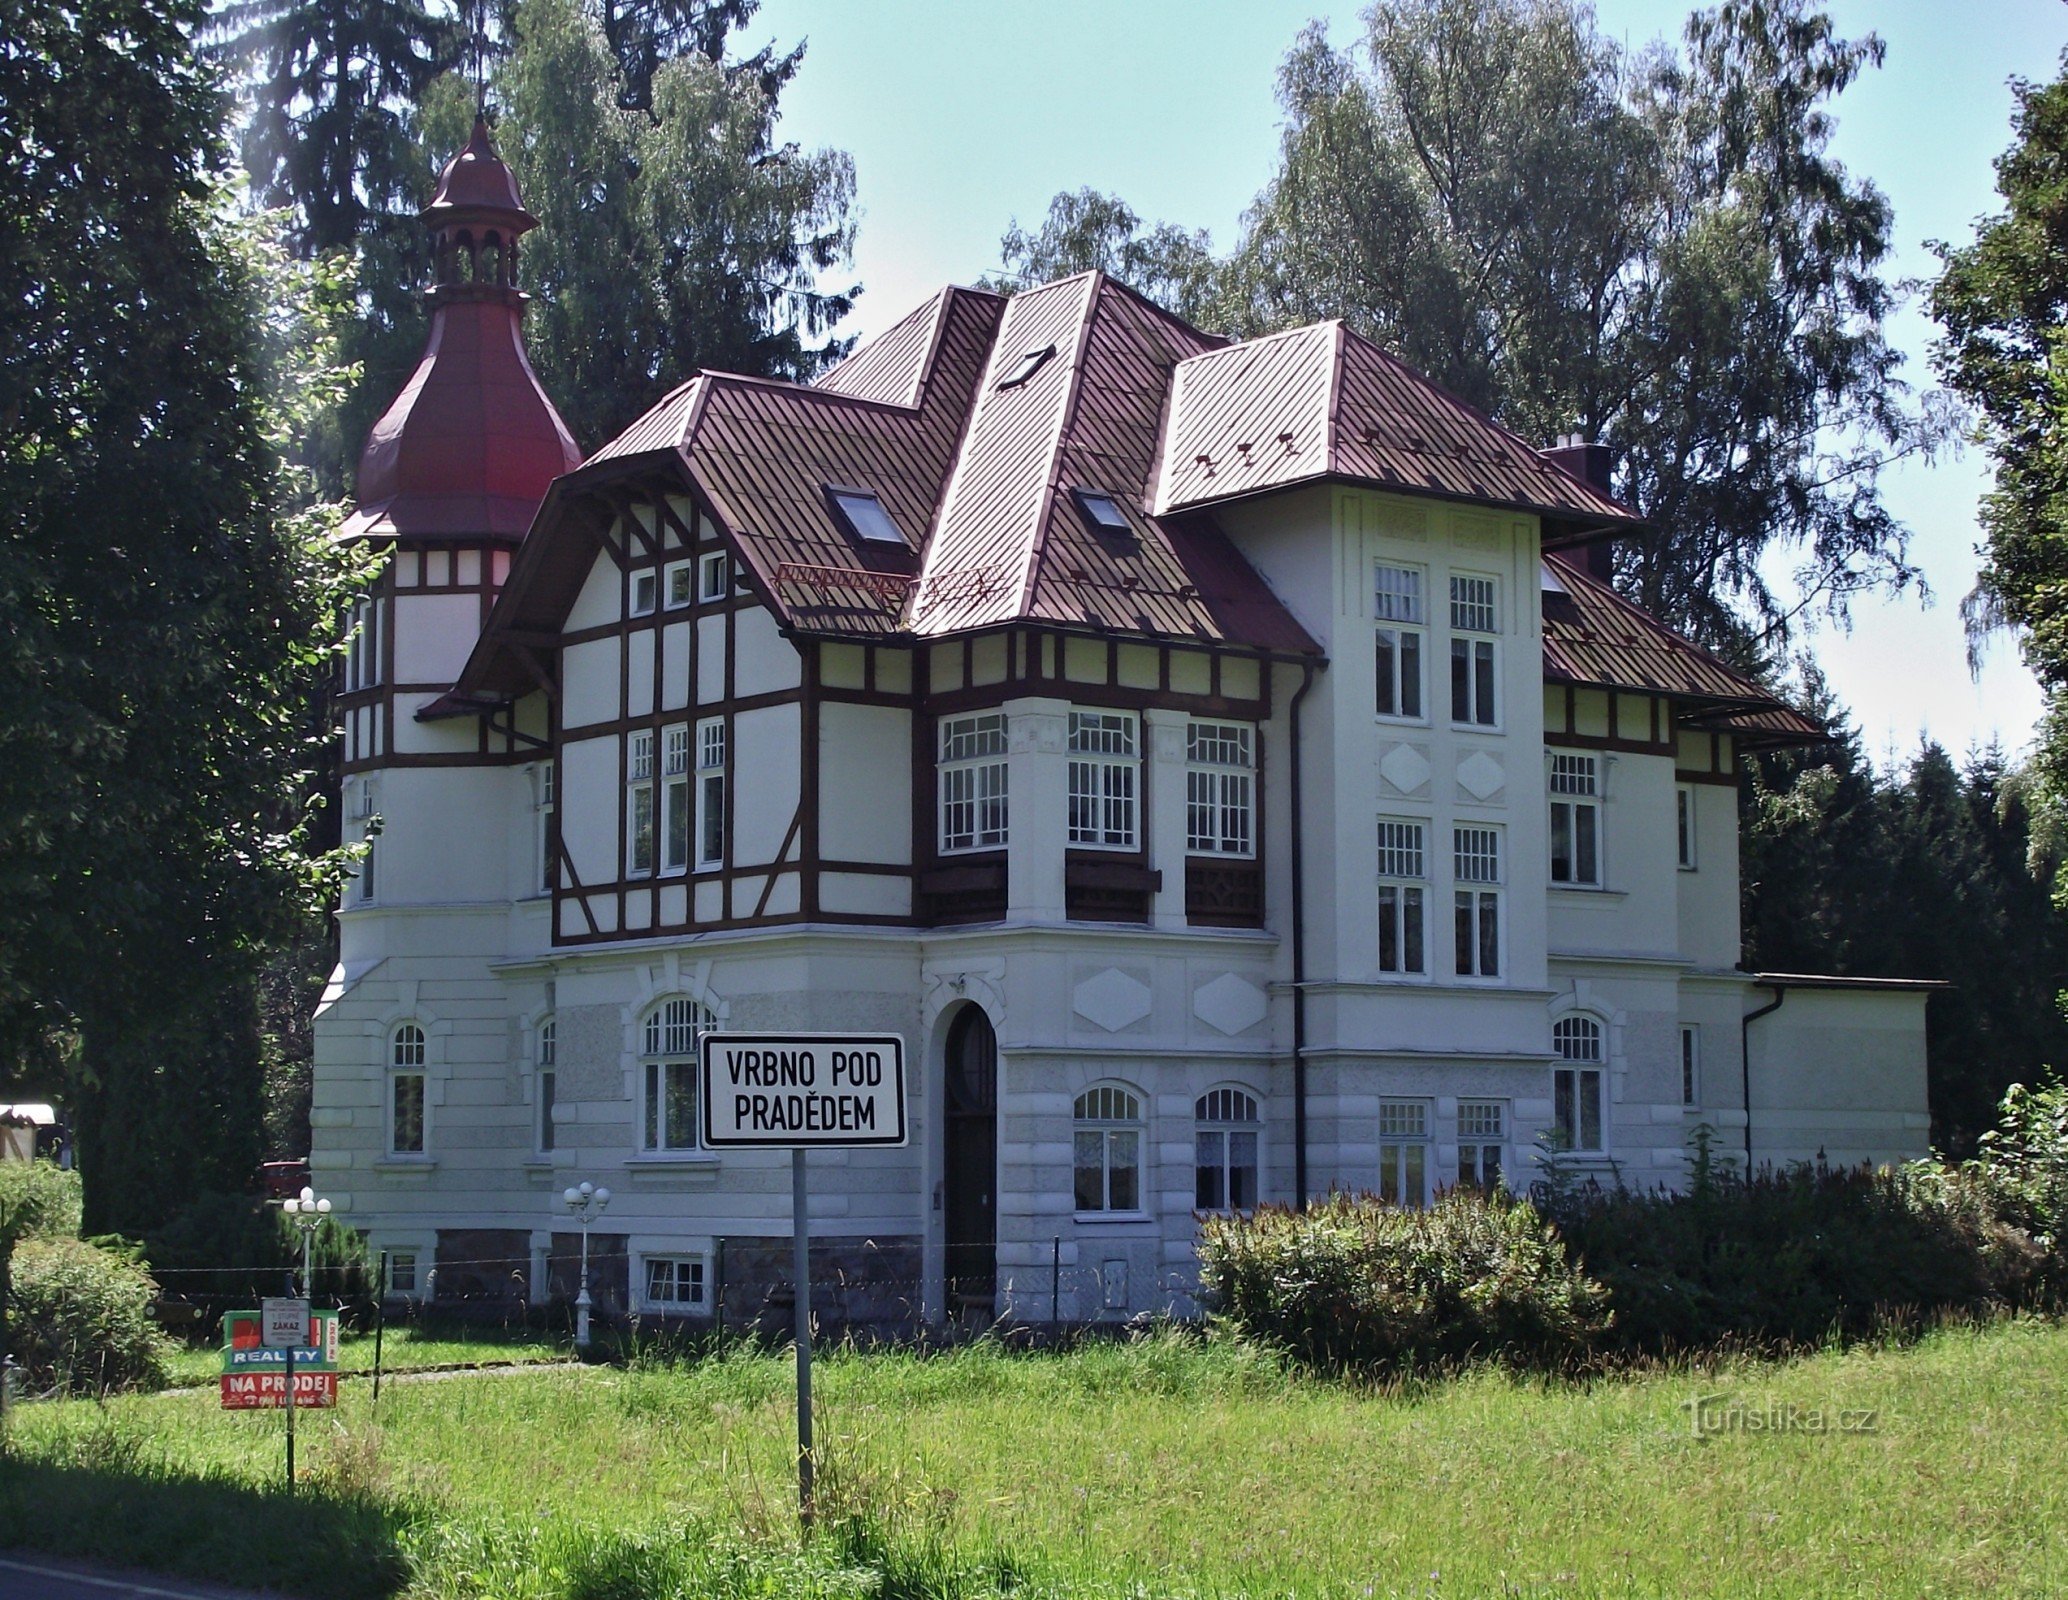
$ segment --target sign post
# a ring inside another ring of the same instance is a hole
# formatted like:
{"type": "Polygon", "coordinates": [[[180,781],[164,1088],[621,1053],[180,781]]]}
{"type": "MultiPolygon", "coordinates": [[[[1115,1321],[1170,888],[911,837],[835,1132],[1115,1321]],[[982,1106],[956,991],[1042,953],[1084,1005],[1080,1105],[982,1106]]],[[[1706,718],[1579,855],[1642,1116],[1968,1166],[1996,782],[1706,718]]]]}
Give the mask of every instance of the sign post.
{"type": "Polygon", "coordinates": [[[284,1401],[286,1416],[286,1473],[288,1492],[292,1494],[295,1482],[294,1365],[295,1351],[308,1342],[310,1331],[309,1302],[298,1298],[268,1297],[261,1301],[261,1340],[263,1349],[281,1349],[288,1364],[284,1401]]]}
{"type": "Polygon", "coordinates": [[[797,1390],[797,1465],[800,1523],[808,1529],[814,1518],[814,1455],[811,1392],[811,1334],[807,1153],[810,1147],[901,1147],[907,1143],[902,1038],[887,1034],[775,1034],[710,1032],[700,1039],[702,1133],[706,1148],[789,1148],[792,1156],[793,1256],[797,1390]]]}
{"type": "Polygon", "coordinates": [[[291,1493],[294,1482],[294,1414],[297,1409],[334,1407],[337,1403],[339,1315],[335,1310],[311,1310],[307,1299],[266,1298],[260,1309],[225,1312],[220,1402],[223,1409],[243,1410],[285,1408],[288,1484],[291,1493]]]}

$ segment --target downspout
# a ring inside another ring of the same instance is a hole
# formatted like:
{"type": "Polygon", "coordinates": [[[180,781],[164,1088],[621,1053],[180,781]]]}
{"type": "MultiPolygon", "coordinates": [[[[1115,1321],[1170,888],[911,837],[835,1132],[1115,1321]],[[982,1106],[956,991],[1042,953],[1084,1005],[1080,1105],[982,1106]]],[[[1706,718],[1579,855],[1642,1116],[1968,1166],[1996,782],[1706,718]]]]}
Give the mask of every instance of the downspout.
{"type": "Polygon", "coordinates": [[[1293,1074],[1295,1155],[1295,1209],[1304,1211],[1308,1196],[1308,1140],[1307,1121],[1305,952],[1304,947],[1304,882],[1300,721],[1301,703],[1314,682],[1315,668],[1311,660],[1302,661],[1303,681],[1289,701],[1289,755],[1292,897],[1293,1074]]]}
{"type": "Polygon", "coordinates": [[[1750,1023],[1780,1010],[1785,1001],[1787,990],[1781,983],[1764,982],[1754,986],[1769,989],[1775,997],[1769,1004],[1743,1015],[1741,1019],[1741,1064],[1743,1084],[1745,1116],[1745,1133],[1744,1142],[1747,1165],[1747,1176],[1751,1176],[1753,1149],[1751,1114],[1749,1036],[1750,1023]]]}

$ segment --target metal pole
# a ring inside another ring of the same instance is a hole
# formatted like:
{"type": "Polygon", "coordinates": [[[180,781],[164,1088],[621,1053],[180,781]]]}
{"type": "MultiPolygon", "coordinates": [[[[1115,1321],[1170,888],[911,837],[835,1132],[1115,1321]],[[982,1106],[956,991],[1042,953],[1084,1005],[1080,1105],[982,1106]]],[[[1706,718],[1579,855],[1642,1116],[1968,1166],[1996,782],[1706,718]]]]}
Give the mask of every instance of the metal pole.
{"type": "Polygon", "coordinates": [[[808,1531],[813,1523],[813,1444],[811,1382],[811,1318],[806,1149],[800,1146],[793,1149],[793,1233],[795,1296],[795,1336],[797,1383],[797,1461],[800,1525],[808,1531]]]}
{"type": "Polygon", "coordinates": [[[1060,1314],[1060,1236],[1054,1236],[1052,1247],[1052,1319],[1060,1330],[1062,1320],[1060,1314]]]}
{"type": "Polygon", "coordinates": [[[722,1236],[715,1241],[714,1324],[718,1348],[723,1349],[725,1331],[726,1241],[722,1236]]]}
{"type": "MultiPolygon", "coordinates": [[[[288,1493],[292,1494],[295,1486],[295,1405],[296,1347],[290,1347],[285,1351],[284,1398],[286,1417],[286,1464],[288,1493]]],[[[305,1299],[313,1306],[313,1300],[309,1293],[312,1282],[311,1256],[313,1241],[313,1229],[303,1228],[304,1238],[302,1284],[305,1299]]]]}
{"type": "Polygon", "coordinates": [[[589,1220],[585,1215],[581,1220],[581,1253],[580,1286],[576,1304],[577,1311],[576,1343],[578,1348],[585,1352],[589,1349],[591,1340],[590,1323],[592,1301],[589,1286],[588,1246],[589,1242],[589,1220]]]}
{"type": "Polygon", "coordinates": [[[388,1279],[388,1252],[383,1250],[380,1254],[378,1279],[376,1289],[376,1343],[372,1383],[372,1404],[377,1406],[381,1385],[386,1286],[388,1279]]]}

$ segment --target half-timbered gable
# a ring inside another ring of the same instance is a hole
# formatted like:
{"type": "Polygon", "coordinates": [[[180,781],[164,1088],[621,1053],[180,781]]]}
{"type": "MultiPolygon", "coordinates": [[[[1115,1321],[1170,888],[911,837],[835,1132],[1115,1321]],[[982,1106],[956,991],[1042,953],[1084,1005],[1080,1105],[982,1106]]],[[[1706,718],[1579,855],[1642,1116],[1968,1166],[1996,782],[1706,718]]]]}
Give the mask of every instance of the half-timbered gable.
{"type": "Polygon", "coordinates": [[[887,1029],[909,1040],[912,1146],[828,1159],[813,1203],[816,1250],[852,1284],[848,1315],[1082,1317],[1188,1305],[1196,1213],[1350,1187],[1421,1205],[1450,1183],[1533,1182],[1547,1153],[1601,1181],[1678,1182],[1689,1128],[1705,1121],[1746,1159],[1886,1158],[1922,1145],[1922,990],[1739,970],[1735,769],[1744,750],[1816,737],[1815,726],[1612,591],[1592,554],[1635,527],[1589,445],[1533,449],[1336,322],[1230,344],[1094,272],[1011,295],[947,288],[808,386],[702,372],[579,463],[542,394],[518,404],[517,196],[481,131],[441,186],[439,324],[423,367],[370,442],[353,536],[386,541],[344,672],[346,815],[375,841],[319,1020],[314,1165],[422,1295],[571,1292],[559,1189],[586,1176],[617,1191],[599,1254],[602,1304],[667,1316],[759,1307],[785,1268],[789,1204],[778,1158],[699,1146],[693,1059],[704,1028],[887,1029]]]}

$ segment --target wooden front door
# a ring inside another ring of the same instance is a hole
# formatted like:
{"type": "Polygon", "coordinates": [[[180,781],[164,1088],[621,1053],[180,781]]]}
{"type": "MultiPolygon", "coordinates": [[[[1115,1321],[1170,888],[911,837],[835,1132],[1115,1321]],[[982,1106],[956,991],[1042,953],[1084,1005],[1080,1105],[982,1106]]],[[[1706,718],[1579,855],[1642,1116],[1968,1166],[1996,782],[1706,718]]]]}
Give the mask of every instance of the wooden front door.
{"type": "Polygon", "coordinates": [[[997,1052],[995,1033],[981,1007],[967,1004],[952,1022],[947,1039],[944,1087],[943,1147],[945,1262],[950,1313],[976,1309],[989,1316],[996,1296],[997,1052]]]}

